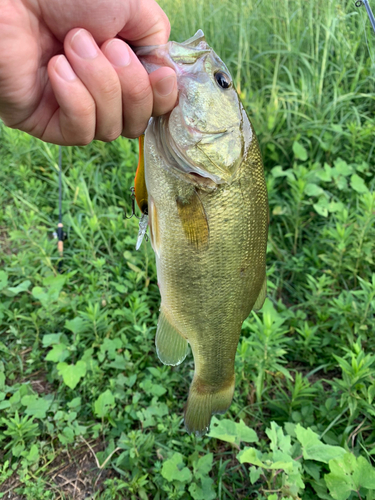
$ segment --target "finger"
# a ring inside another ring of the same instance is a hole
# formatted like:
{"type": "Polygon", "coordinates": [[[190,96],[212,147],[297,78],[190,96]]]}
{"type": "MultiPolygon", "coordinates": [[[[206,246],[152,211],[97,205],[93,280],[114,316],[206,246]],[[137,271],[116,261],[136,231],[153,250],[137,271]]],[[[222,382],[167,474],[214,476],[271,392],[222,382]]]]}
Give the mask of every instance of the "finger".
{"type": "Polygon", "coordinates": [[[85,145],[89,143],[93,140],[95,133],[96,114],[95,109],[95,103],[91,95],[75,73],[64,55],[54,57],[49,61],[48,68],[48,73],[52,88],[56,101],[55,110],[51,109],[51,119],[49,120],[41,137],[42,140],[53,143],[63,145],[85,145]]]}
{"type": "MultiPolygon", "coordinates": [[[[96,110],[96,122],[95,139],[106,141],[111,141],[118,138],[122,131],[122,100],[120,83],[116,71],[101,51],[90,33],[83,29],[75,29],[69,32],[64,42],[64,47],[66,56],[76,74],[90,93],[95,102],[96,110]]],[[[121,61],[125,66],[130,63],[130,57],[129,55],[121,61]]]]}
{"type": "Polygon", "coordinates": [[[122,135],[131,138],[135,138],[142,134],[146,127],[153,110],[153,92],[148,74],[134,53],[126,43],[118,39],[107,40],[100,49],[116,71],[121,85],[122,97],[123,128],[122,135]],[[127,64],[123,64],[124,58],[129,58],[127,64]]]}
{"type": "Polygon", "coordinates": [[[155,0],[131,0],[128,4],[129,9],[127,19],[122,30],[118,34],[123,38],[130,41],[134,45],[138,46],[147,45],[156,45],[165,44],[168,40],[170,32],[170,23],[167,16],[155,0]]]}
{"type": "Polygon", "coordinates": [[[170,24],[166,15],[155,0],[109,0],[105,1],[99,0],[67,0],[63,2],[58,0],[38,0],[38,6],[41,10],[44,22],[58,40],[63,41],[70,29],[74,26],[83,28],[91,33],[99,45],[117,35],[138,45],[154,45],[163,44],[168,41],[170,30],[170,24]]]}
{"type": "Polygon", "coordinates": [[[153,91],[153,107],[152,116],[160,116],[172,110],[176,103],[177,99],[177,83],[176,74],[172,68],[162,67],[149,74],[150,81],[153,91]]]}

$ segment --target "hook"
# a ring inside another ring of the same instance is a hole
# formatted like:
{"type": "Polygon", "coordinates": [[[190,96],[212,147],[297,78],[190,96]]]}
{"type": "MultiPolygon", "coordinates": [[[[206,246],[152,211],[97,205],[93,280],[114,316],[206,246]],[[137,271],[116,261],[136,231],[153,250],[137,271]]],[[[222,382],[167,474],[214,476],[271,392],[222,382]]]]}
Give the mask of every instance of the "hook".
{"type": "Polygon", "coordinates": [[[130,219],[134,216],[135,217],[139,220],[142,218],[140,217],[138,217],[135,212],[135,201],[136,203],[135,191],[134,187],[132,187],[130,188],[131,194],[131,215],[129,216],[127,216],[125,212],[125,219],[130,219]]]}

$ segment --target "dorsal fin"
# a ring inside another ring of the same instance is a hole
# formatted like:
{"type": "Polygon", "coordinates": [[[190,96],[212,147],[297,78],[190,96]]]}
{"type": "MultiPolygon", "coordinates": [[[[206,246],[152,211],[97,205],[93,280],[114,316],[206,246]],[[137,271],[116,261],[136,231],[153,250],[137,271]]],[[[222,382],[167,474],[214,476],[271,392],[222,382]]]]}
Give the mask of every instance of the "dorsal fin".
{"type": "Polygon", "coordinates": [[[135,195],[136,201],[142,213],[147,214],[148,212],[148,196],[145,179],[144,151],[144,134],[139,137],[139,160],[135,177],[134,186],[135,195]]]}

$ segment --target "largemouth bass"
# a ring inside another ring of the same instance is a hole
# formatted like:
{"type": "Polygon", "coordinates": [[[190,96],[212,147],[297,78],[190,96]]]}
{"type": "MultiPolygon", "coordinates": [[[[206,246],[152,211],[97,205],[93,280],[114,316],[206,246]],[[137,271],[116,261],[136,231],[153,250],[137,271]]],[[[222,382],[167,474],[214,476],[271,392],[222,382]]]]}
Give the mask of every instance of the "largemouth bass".
{"type": "Polygon", "coordinates": [[[208,431],[212,414],[225,412],[231,404],[235,385],[234,362],[242,324],[253,308],[260,309],[266,296],[266,266],[265,262],[268,225],[268,208],[266,187],[260,150],[254,131],[234,87],[229,71],[205,40],[203,32],[199,30],[193,37],[183,43],[170,42],[162,46],[137,48],[136,53],[149,73],[161,66],[170,66],[176,70],[179,96],[177,105],[169,114],[150,120],[144,139],[144,174],[138,172],[135,186],[137,199],[145,211],[147,199],[151,243],[156,256],[157,274],[161,297],[161,306],[156,335],[156,350],[161,361],[168,365],[179,365],[186,356],[190,345],[194,356],[195,370],[185,409],[185,426],[188,431],[200,435],[208,431]]]}

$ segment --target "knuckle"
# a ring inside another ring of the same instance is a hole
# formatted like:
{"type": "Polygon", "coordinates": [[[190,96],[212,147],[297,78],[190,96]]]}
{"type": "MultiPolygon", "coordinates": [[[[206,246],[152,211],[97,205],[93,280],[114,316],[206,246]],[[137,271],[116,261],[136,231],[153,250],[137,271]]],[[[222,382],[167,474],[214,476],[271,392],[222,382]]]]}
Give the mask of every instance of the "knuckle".
{"type": "Polygon", "coordinates": [[[106,81],[101,90],[101,94],[105,102],[108,103],[109,101],[120,100],[121,91],[118,80],[116,81],[106,81]]]}
{"type": "Polygon", "coordinates": [[[67,122],[63,123],[61,128],[62,134],[67,143],[70,144],[80,146],[85,146],[91,143],[94,138],[94,121],[92,113],[88,113],[86,114],[82,113],[79,117],[70,117],[67,122]]]}
{"type": "Polygon", "coordinates": [[[152,105],[152,89],[148,79],[140,82],[134,85],[130,92],[130,98],[134,101],[139,105],[145,104],[148,102],[152,105]]]}

